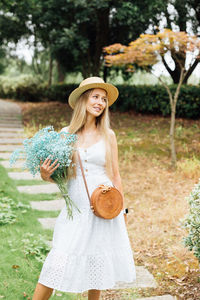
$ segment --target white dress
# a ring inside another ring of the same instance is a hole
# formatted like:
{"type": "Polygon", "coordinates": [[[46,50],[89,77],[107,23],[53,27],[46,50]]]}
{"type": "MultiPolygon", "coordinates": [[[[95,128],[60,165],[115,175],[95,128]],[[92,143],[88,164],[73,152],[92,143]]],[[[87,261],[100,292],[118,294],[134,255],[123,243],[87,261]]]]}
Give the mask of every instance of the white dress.
{"type": "MultiPolygon", "coordinates": [[[[66,292],[80,293],[92,289],[102,290],[111,289],[124,288],[126,283],[130,283],[136,280],[134,261],[122,210],[116,218],[110,220],[106,220],[95,216],[90,207],[89,201],[79,165],[77,167],[77,178],[68,180],[68,189],[70,197],[74,201],[81,211],[80,213],[74,209],[73,216],[73,220],[67,218],[66,207],[62,209],[56,221],[53,237],[53,246],[45,261],[40,275],[39,282],[44,285],[53,289],[66,292]]],[[[102,139],[86,149],[79,148],[79,152],[81,157],[90,195],[95,188],[100,184],[112,185],[112,183],[106,174],[105,169],[105,141],[102,139]]]]}

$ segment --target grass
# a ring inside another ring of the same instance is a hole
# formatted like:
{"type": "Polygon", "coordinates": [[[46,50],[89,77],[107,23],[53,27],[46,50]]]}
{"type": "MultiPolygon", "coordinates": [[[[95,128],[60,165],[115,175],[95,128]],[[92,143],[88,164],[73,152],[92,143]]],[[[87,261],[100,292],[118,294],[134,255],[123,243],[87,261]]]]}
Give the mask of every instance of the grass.
{"type": "MultiPolygon", "coordinates": [[[[44,212],[30,209],[22,215],[19,210],[15,224],[7,224],[0,227],[1,243],[0,248],[1,254],[0,265],[1,263],[0,275],[1,279],[0,284],[0,299],[12,300],[15,299],[20,300],[25,299],[30,300],[33,294],[34,289],[38,279],[40,271],[42,267],[42,262],[37,260],[35,254],[38,249],[40,250],[39,259],[43,259],[50,248],[44,242],[52,239],[52,231],[48,230],[42,230],[37,218],[46,217],[56,217],[59,212],[44,212]]],[[[18,192],[14,183],[7,175],[6,170],[0,166],[0,175],[1,179],[0,186],[0,200],[4,196],[8,196],[16,201],[20,201],[24,204],[28,204],[31,199],[32,195],[23,195],[18,192]]],[[[66,293],[55,291],[55,293],[52,297],[52,299],[74,300],[82,300],[87,299],[87,293],[78,294],[66,293]]],[[[107,296],[112,297],[113,294],[116,299],[124,300],[135,299],[136,293],[132,291],[123,291],[123,293],[108,291],[104,293],[105,297],[102,299],[114,299],[107,296]]]]}
{"type": "MultiPolygon", "coordinates": [[[[59,212],[43,212],[30,209],[22,215],[20,211],[17,212],[17,221],[13,224],[8,224],[0,226],[1,243],[0,247],[1,255],[0,265],[1,263],[0,275],[1,279],[0,286],[0,298],[8,300],[18,299],[16,300],[25,299],[31,299],[39,274],[40,270],[42,266],[42,262],[37,261],[34,254],[29,255],[26,255],[26,248],[23,240],[28,238],[28,245],[30,250],[31,248],[33,254],[36,247],[33,240],[37,240],[41,233],[41,226],[37,220],[40,217],[56,217],[59,212]]],[[[29,194],[29,196],[21,194],[18,192],[14,183],[8,176],[4,168],[0,166],[0,175],[1,179],[0,186],[1,197],[8,196],[16,201],[20,201],[24,204],[29,204],[29,202],[33,196],[29,194]]],[[[72,294],[65,294],[56,292],[56,293],[53,299],[60,299],[60,294],[62,294],[62,299],[85,299],[84,297],[80,298],[76,295],[72,294]]],[[[49,230],[42,230],[42,240],[52,240],[52,232],[49,230]]]]}
{"type": "MultiPolygon", "coordinates": [[[[131,112],[127,113],[111,112],[111,125],[117,136],[119,148],[119,159],[120,169],[125,195],[126,203],[130,210],[127,226],[136,264],[146,266],[154,275],[158,283],[158,289],[144,289],[120,291],[110,291],[112,297],[106,292],[102,293],[104,299],[134,299],[135,295],[142,296],[150,296],[167,294],[176,295],[182,299],[200,299],[199,288],[199,265],[197,259],[181,244],[186,232],[181,226],[181,221],[188,212],[188,205],[185,199],[189,194],[194,184],[198,181],[199,175],[200,143],[199,135],[200,121],[177,119],[176,124],[176,146],[178,161],[178,167],[176,172],[172,171],[170,167],[169,126],[170,119],[157,116],[135,114],[131,112]]],[[[23,118],[27,135],[31,137],[38,129],[48,125],[53,125],[56,130],[68,125],[70,120],[71,112],[67,105],[56,102],[46,103],[26,103],[20,104],[23,111],[23,118]]],[[[35,200],[35,195],[22,195],[25,202],[35,200]]],[[[51,195],[39,195],[36,200],[51,200],[51,195]]],[[[41,213],[33,212],[37,217],[41,213]]]]}

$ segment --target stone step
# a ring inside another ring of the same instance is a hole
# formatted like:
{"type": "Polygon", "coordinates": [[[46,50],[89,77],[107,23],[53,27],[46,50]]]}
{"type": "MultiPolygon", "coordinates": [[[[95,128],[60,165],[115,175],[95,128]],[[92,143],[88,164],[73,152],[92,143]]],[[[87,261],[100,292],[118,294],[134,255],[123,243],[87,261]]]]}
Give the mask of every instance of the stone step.
{"type": "Polygon", "coordinates": [[[23,168],[24,164],[24,160],[20,160],[16,161],[16,163],[14,165],[10,166],[10,162],[5,160],[6,161],[0,161],[0,163],[3,167],[8,169],[10,168],[14,168],[18,169],[19,167],[19,169],[23,168]]]}
{"type": "Polygon", "coordinates": [[[1,114],[10,114],[17,115],[21,114],[21,110],[20,106],[13,102],[6,100],[2,100],[0,99],[1,114]]]}
{"type": "Polygon", "coordinates": [[[14,145],[0,145],[0,152],[9,152],[13,151],[18,148],[22,148],[22,145],[16,145],[18,144],[14,145]]]}
{"type": "Polygon", "coordinates": [[[0,138],[0,144],[5,144],[3,145],[8,144],[22,144],[24,139],[18,138],[0,138]]]}
{"type": "Polygon", "coordinates": [[[177,298],[170,295],[164,295],[160,296],[155,296],[151,297],[137,298],[139,300],[176,300],[177,298]]]}
{"type": "Polygon", "coordinates": [[[61,210],[64,206],[65,204],[65,200],[63,199],[59,199],[57,200],[41,201],[31,201],[31,207],[34,209],[44,211],[52,211],[61,210]]]}
{"type": "Polygon", "coordinates": [[[53,229],[55,225],[56,219],[57,218],[38,218],[38,220],[41,224],[44,229],[53,229]]]}
{"type": "Polygon", "coordinates": [[[0,127],[2,128],[6,127],[7,128],[13,128],[13,126],[17,128],[23,128],[23,126],[21,122],[19,123],[14,123],[16,124],[10,123],[4,123],[0,122],[0,127]]]}
{"type": "Polygon", "coordinates": [[[19,132],[0,132],[0,138],[15,138],[13,139],[18,138],[24,138],[25,140],[25,135],[24,137],[23,133],[19,132]]]}
{"type": "Polygon", "coordinates": [[[56,184],[52,183],[48,183],[50,184],[39,185],[27,186],[18,186],[17,188],[19,192],[31,194],[35,194],[46,193],[44,194],[58,193],[59,191],[59,189],[56,184]]]}
{"type": "Polygon", "coordinates": [[[11,127],[7,128],[9,127],[5,128],[7,127],[1,127],[0,125],[0,132],[15,132],[19,133],[20,132],[24,132],[24,129],[22,128],[11,127]]]}
{"type": "Polygon", "coordinates": [[[36,174],[34,177],[30,172],[10,172],[9,171],[8,176],[11,178],[15,180],[42,180],[40,174],[36,174]]]}
{"type": "Polygon", "coordinates": [[[0,152],[0,159],[2,159],[9,160],[12,153],[10,152],[0,152]]]}
{"type": "Polygon", "coordinates": [[[119,287],[124,289],[127,288],[155,288],[157,287],[157,283],[154,278],[153,276],[145,267],[141,266],[136,266],[136,282],[132,283],[125,283],[119,284],[119,287]]]}

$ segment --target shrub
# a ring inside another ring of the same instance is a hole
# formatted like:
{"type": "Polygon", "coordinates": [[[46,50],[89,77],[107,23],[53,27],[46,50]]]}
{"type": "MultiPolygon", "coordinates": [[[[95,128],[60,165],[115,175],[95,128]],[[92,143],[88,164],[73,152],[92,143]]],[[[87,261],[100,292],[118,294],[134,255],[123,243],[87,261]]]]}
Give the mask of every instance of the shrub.
{"type": "Polygon", "coordinates": [[[0,97],[3,98],[10,98],[19,100],[24,101],[42,101],[43,99],[45,87],[40,84],[41,80],[42,79],[38,77],[34,77],[31,75],[22,75],[18,77],[10,77],[0,76],[0,97]]]}
{"type": "MultiPolygon", "coordinates": [[[[123,85],[118,85],[119,93],[119,99],[111,106],[111,110],[115,111],[118,110],[123,112],[132,110],[139,113],[154,114],[158,114],[164,116],[170,116],[170,109],[169,98],[166,89],[160,85],[139,85],[135,86],[123,85]]],[[[49,100],[54,101],[59,101],[67,104],[68,95],[79,85],[73,84],[59,84],[49,87],[45,84],[41,82],[40,78],[35,78],[32,76],[24,75],[17,79],[10,79],[0,76],[0,97],[17,99],[23,101],[45,101],[49,100]]],[[[200,117],[200,86],[183,85],[181,89],[177,105],[176,117],[181,117],[196,119],[200,117]]],[[[174,94],[176,86],[171,84],[170,88],[174,94]]]]}
{"type": "Polygon", "coordinates": [[[186,228],[188,232],[188,236],[184,238],[184,242],[185,246],[189,248],[190,252],[191,250],[200,262],[200,181],[199,179],[199,183],[195,185],[189,197],[188,198],[190,209],[189,213],[184,222],[184,227],[186,228]]]}
{"type": "Polygon", "coordinates": [[[16,215],[17,210],[20,210],[21,213],[26,213],[27,211],[30,207],[29,205],[25,205],[20,202],[18,202],[6,196],[1,193],[0,196],[0,225],[2,225],[11,224],[15,222],[17,218],[17,213],[16,215]]]}
{"type": "Polygon", "coordinates": [[[23,251],[26,257],[33,258],[40,262],[44,262],[45,259],[47,254],[50,250],[50,246],[49,246],[47,241],[45,240],[43,235],[34,236],[34,234],[30,233],[26,233],[24,236],[23,240],[22,238],[23,246],[23,251]]]}
{"type": "MultiPolygon", "coordinates": [[[[161,114],[162,116],[166,116],[170,115],[170,110],[169,97],[164,87],[160,85],[154,86],[143,86],[139,85],[137,86],[118,86],[119,92],[120,93],[119,100],[114,103],[112,107],[115,110],[126,111],[133,110],[140,113],[161,114]]],[[[183,85],[180,92],[179,98],[177,104],[177,108],[176,115],[177,117],[196,118],[200,118],[200,87],[197,86],[183,85]]],[[[176,86],[171,84],[170,88],[174,94],[176,86]]]]}
{"type": "Polygon", "coordinates": [[[68,98],[70,94],[74,89],[78,87],[78,85],[74,84],[56,84],[58,85],[53,85],[50,87],[46,89],[45,96],[50,100],[55,100],[66,103],[68,98]]]}

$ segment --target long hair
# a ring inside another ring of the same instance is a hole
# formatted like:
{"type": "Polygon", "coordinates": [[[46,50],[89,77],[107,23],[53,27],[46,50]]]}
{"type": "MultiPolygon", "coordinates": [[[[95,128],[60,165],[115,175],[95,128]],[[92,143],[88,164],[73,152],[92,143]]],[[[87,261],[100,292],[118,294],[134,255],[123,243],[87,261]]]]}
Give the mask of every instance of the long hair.
{"type": "MultiPolygon", "coordinates": [[[[106,106],[104,110],[100,116],[96,117],[96,126],[99,130],[103,137],[105,142],[106,148],[105,166],[106,172],[109,178],[112,180],[112,174],[113,176],[112,167],[112,160],[109,134],[110,124],[108,105],[108,101],[106,101],[106,106]]],[[[72,116],[68,129],[68,133],[74,134],[81,133],[84,128],[85,122],[86,124],[86,104],[89,97],[93,90],[94,89],[90,89],[85,92],[77,99],[72,116]]],[[[70,170],[68,173],[68,178],[76,177],[76,169],[77,157],[76,150],[73,154],[72,158],[72,162],[70,170]]]]}

